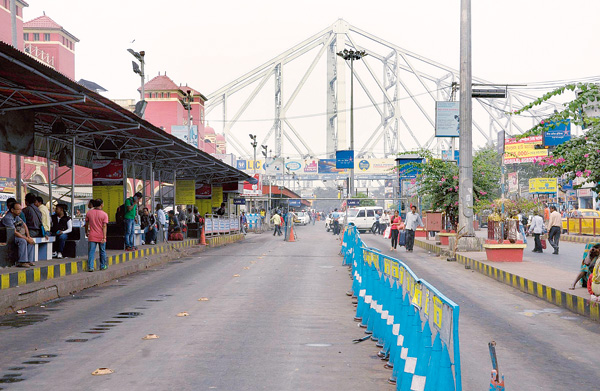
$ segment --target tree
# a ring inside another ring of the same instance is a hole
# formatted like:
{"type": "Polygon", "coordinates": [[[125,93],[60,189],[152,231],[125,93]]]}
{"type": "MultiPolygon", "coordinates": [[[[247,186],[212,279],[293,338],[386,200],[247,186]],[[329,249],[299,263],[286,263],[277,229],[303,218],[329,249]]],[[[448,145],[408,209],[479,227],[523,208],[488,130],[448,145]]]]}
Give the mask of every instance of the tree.
{"type": "Polygon", "coordinates": [[[555,112],[547,118],[541,121],[518,138],[534,135],[540,135],[544,131],[553,128],[559,124],[569,122],[574,125],[580,126],[587,131],[584,135],[576,137],[556,147],[550,156],[538,160],[538,164],[543,167],[544,171],[552,177],[563,177],[566,181],[581,178],[575,188],[579,188],[586,183],[592,183],[596,185],[593,189],[596,193],[600,193],[600,118],[597,113],[600,105],[600,86],[592,83],[576,83],[561,87],[544,95],[512,114],[519,115],[532,108],[540,105],[554,97],[570,91],[576,92],[576,98],[564,104],[563,110],[555,112]]]}
{"type": "MultiPolygon", "coordinates": [[[[435,158],[429,150],[421,150],[416,152],[410,152],[410,154],[416,154],[424,158],[426,162],[414,165],[421,171],[413,183],[418,183],[418,193],[427,209],[445,212],[453,227],[456,228],[458,221],[459,180],[459,170],[456,163],[435,158]]],[[[499,156],[490,146],[476,152],[473,158],[473,190],[475,203],[491,200],[498,191],[500,172],[499,156]]]]}
{"type": "Polygon", "coordinates": [[[376,201],[368,198],[367,194],[360,192],[358,192],[355,197],[361,199],[360,202],[360,206],[376,206],[376,201]]]}

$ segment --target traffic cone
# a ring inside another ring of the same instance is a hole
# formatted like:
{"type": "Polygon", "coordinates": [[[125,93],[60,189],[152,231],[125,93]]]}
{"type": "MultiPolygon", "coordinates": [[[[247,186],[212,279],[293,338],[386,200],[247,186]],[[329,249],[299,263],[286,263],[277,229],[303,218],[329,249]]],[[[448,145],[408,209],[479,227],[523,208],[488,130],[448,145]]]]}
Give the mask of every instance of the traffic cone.
{"type": "Polygon", "coordinates": [[[292,224],[290,227],[290,233],[288,238],[288,242],[295,242],[295,236],[293,226],[292,224]]]}
{"type": "Polygon", "coordinates": [[[205,230],[203,226],[201,229],[200,245],[207,245],[205,235],[205,230]]]}

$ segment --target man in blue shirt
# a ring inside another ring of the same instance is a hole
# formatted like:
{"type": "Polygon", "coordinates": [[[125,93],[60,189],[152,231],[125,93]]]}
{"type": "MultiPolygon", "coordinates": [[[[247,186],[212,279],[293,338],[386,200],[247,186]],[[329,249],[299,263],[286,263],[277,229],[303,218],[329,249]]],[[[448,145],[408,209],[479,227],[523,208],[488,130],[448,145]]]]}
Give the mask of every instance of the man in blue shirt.
{"type": "Polygon", "coordinates": [[[16,266],[27,268],[34,265],[35,257],[35,251],[34,240],[30,236],[29,231],[24,221],[18,216],[21,214],[22,210],[21,204],[15,203],[10,206],[9,212],[0,221],[0,226],[7,227],[15,229],[15,243],[18,249],[18,260],[16,266]]]}

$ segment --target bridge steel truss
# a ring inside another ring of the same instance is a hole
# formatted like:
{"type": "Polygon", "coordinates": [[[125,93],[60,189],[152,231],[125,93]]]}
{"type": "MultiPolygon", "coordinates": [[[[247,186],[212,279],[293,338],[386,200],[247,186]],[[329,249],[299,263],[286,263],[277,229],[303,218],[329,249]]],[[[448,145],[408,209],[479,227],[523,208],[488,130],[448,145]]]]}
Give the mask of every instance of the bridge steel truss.
{"type": "MultiPolygon", "coordinates": [[[[383,144],[384,157],[389,157],[410,149],[402,141],[410,137],[419,148],[438,150],[451,147],[450,140],[435,137],[435,101],[452,100],[460,84],[458,70],[404,49],[392,43],[351,25],[342,19],[208,95],[206,115],[220,106],[222,110],[223,132],[229,144],[243,157],[252,157],[251,151],[237,137],[233,128],[270,79],[274,78],[274,119],[271,127],[261,144],[266,144],[272,137],[275,145],[273,156],[283,156],[284,139],[304,158],[316,156],[310,145],[285,115],[300,93],[322,58],[326,56],[327,69],[326,124],[326,149],[328,157],[334,157],[336,150],[347,149],[347,135],[349,130],[345,115],[350,109],[346,101],[346,86],[348,63],[336,53],[344,49],[365,50],[369,55],[360,61],[370,80],[364,79],[356,70],[354,76],[362,91],[379,115],[379,122],[374,124],[372,132],[364,144],[356,148],[357,157],[377,157],[374,151],[383,144]],[[314,58],[286,102],[283,96],[284,66],[319,47],[314,58]],[[231,117],[228,111],[228,100],[234,93],[253,88],[247,98],[231,117]],[[426,129],[411,122],[400,108],[405,101],[413,104],[412,108],[426,125],[426,129]]],[[[543,107],[527,112],[527,118],[514,118],[507,113],[520,108],[537,97],[514,89],[507,89],[507,99],[474,99],[474,110],[479,109],[479,115],[474,113],[473,126],[485,139],[488,144],[495,143],[497,131],[504,130],[508,136],[522,133],[558,107],[558,103],[548,102],[543,107]],[[490,122],[484,124],[486,116],[490,122]]],[[[473,83],[495,88],[491,81],[474,77],[473,83]]]]}

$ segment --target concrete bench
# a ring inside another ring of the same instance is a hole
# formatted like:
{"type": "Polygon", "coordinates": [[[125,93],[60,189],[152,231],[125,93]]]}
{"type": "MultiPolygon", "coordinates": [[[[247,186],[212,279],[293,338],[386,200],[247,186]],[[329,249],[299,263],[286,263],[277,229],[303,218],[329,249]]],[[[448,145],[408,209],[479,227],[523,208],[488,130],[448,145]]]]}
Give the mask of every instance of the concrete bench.
{"type": "Polygon", "coordinates": [[[33,238],[35,245],[35,261],[50,260],[52,259],[53,248],[53,244],[56,240],[56,237],[52,236],[47,238],[43,237],[39,237],[33,238]]]}
{"type": "Polygon", "coordinates": [[[14,240],[15,237],[14,232],[14,228],[0,227],[0,267],[8,267],[12,266],[16,263],[17,253],[16,254],[17,249],[14,240]]]}
{"type": "Polygon", "coordinates": [[[85,227],[79,226],[74,226],[71,233],[67,234],[67,238],[63,252],[63,256],[71,258],[75,258],[79,257],[86,256],[88,251],[88,241],[85,235],[85,227]]]}
{"type": "MultiPolygon", "coordinates": [[[[107,227],[107,249],[122,250],[125,248],[125,242],[124,238],[125,232],[123,224],[109,223],[107,227]]],[[[143,230],[141,230],[139,225],[135,225],[134,230],[134,246],[141,246],[143,230]]]]}

